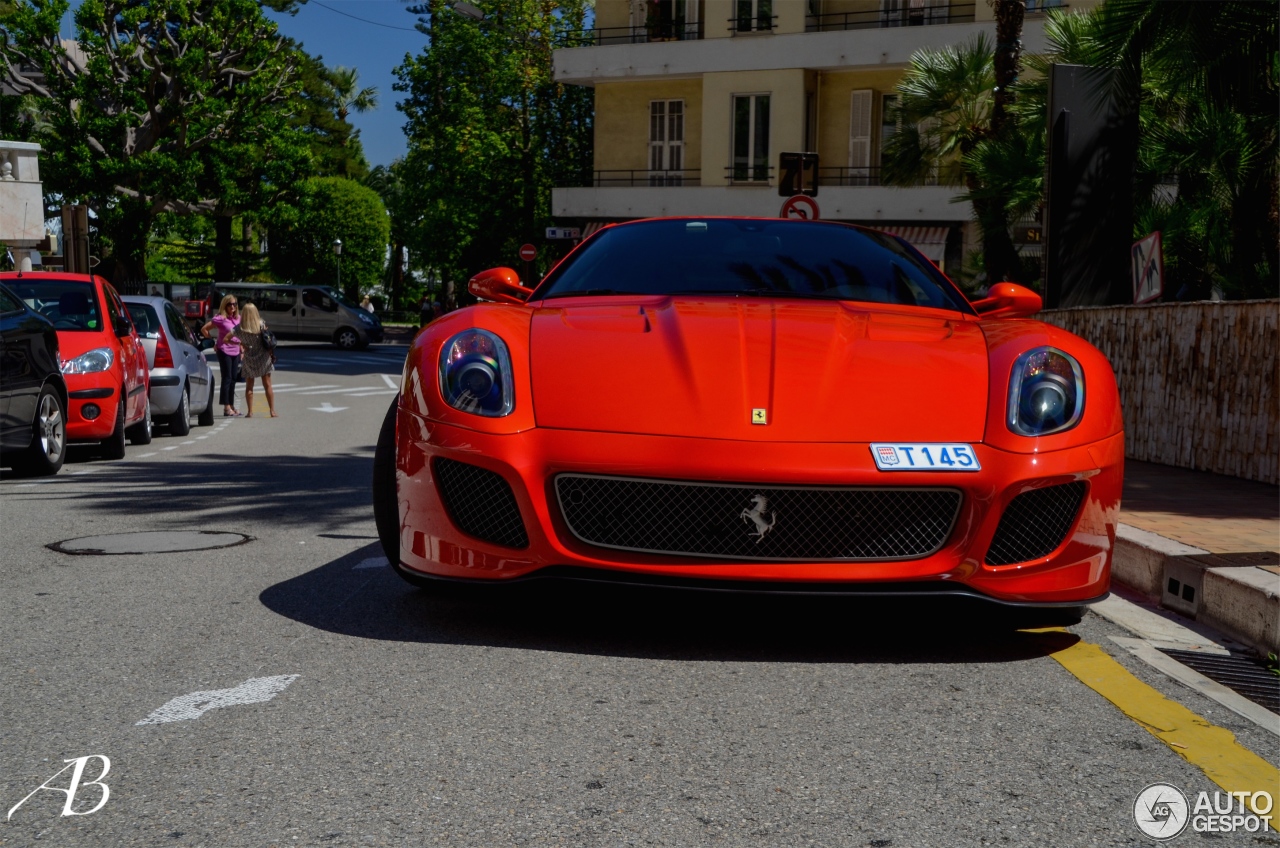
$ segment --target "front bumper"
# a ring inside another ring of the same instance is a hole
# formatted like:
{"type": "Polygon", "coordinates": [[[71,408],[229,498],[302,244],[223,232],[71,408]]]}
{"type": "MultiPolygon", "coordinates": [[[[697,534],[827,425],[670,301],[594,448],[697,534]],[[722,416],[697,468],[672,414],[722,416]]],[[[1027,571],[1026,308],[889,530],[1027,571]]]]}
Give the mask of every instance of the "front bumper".
{"type": "Polygon", "coordinates": [[[114,430],[117,417],[121,413],[119,386],[100,383],[90,375],[68,375],[66,379],[68,386],[68,407],[66,434],[69,442],[99,442],[108,438],[114,430]],[[98,411],[96,417],[88,414],[95,406],[98,411]]]}
{"type": "Polygon", "coordinates": [[[512,580],[539,573],[573,572],[698,585],[710,581],[796,586],[876,590],[903,587],[907,594],[931,591],[974,593],[1007,603],[1084,603],[1106,595],[1123,477],[1123,434],[1085,446],[1041,454],[1015,454],[976,444],[981,472],[879,472],[866,443],[766,443],[557,430],[536,428],[517,435],[495,436],[432,422],[401,408],[397,430],[397,476],[400,508],[402,565],[412,572],[453,579],[512,580]],[[699,481],[825,486],[931,486],[959,488],[964,496],[959,514],[943,548],[925,558],[898,561],[742,562],[604,549],[578,541],[565,524],[551,484],[556,474],[567,472],[699,481]],[[516,551],[463,535],[448,518],[433,476],[432,458],[446,457],[497,472],[512,488],[528,537],[528,546],[516,551]],[[1047,557],[995,567],[983,561],[1005,507],[1015,496],[1036,487],[1084,480],[1088,487],[1081,509],[1064,542],[1047,557]]]}

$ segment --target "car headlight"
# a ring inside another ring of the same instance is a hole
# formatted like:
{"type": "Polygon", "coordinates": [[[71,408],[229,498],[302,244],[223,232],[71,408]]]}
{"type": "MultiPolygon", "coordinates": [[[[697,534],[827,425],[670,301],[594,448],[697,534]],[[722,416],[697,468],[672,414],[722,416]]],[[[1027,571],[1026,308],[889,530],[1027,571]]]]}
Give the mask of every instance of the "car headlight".
{"type": "Polygon", "coordinates": [[[73,359],[60,362],[61,371],[65,374],[79,374],[103,372],[111,368],[114,361],[114,354],[112,350],[104,347],[91,350],[73,359]]]}
{"type": "Polygon", "coordinates": [[[1007,425],[1012,432],[1027,436],[1041,436],[1063,431],[1075,426],[1081,419],[1084,407],[1084,381],[1079,363],[1067,353],[1050,347],[1040,347],[1022,354],[1015,362],[1010,380],[1007,425]]]}
{"type": "Polygon", "coordinates": [[[447,403],[463,412],[489,417],[502,417],[511,413],[514,403],[512,370],[507,346],[498,336],[486,330],[470,329],[452,336],[442,347],[439,365],[440,390],[447,403]]]}

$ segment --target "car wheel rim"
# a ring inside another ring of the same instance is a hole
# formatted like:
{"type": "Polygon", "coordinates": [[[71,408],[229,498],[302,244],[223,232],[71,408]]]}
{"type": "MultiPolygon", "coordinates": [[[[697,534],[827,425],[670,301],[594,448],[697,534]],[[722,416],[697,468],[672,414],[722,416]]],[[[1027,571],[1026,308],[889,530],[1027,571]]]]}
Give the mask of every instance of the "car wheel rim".
{"type": "Polygon", "coordinates": [[[189,399],[186,391],[184,390],[181,397],[181,406],[180,411],[181,417],[185,419],[189,418],[189,399]]]}
{"type": "Polygon", "coordinates": [[[60,409],[52,396],[46,395],[41,401],[38,418],[39,424],[41,448],[46,458],[51,462],[56,463],[61,456],[65,440],[64,424],[60,409]]]}
{"type": "Polygon", "coordinates": [[[343,332],[339,338],[339,343],[342,348],[351,348],[355,346],[357,342],[357,338],[354,333],[348,332],[343,332]]]}

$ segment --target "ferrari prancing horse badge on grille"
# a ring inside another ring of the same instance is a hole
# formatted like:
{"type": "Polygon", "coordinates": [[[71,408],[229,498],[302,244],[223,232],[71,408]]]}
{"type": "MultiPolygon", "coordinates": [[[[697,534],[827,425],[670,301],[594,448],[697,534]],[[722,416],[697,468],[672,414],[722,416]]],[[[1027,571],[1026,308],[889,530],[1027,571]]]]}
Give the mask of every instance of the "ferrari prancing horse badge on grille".
{"type": "Polygon", "coordinates": [[[756,536],[758,544],[776,523],[776,511],[770,511],[768,522],[765,518],[765,513],[768,508],[768,499],[763,495],[757,494],[752,497],[752,506],[751,510],[743,509],[740,514],[741,519],[751,521],[755,526],[755,532],[750,534],[756,536]]]}
{"type": "Polygon", "coordinates": [[[762,425],[767,424],[767,410],[764,408],[753,408],[751,420],[752,424],[762,425]]]}

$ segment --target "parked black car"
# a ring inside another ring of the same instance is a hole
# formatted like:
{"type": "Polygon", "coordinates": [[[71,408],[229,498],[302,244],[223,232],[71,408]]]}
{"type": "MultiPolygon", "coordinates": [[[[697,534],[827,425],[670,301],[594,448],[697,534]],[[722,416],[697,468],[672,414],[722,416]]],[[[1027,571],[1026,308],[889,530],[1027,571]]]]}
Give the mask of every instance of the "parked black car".
{"type": "Polygon", "coordinates": [[[30,308],[7,287],[0,285],[0,463],[21,472],[37,475],[55,475],[63,465],[66,449],[66,425],[67,391],[61,372],[57,334],[51,321],[30,308]]]}

